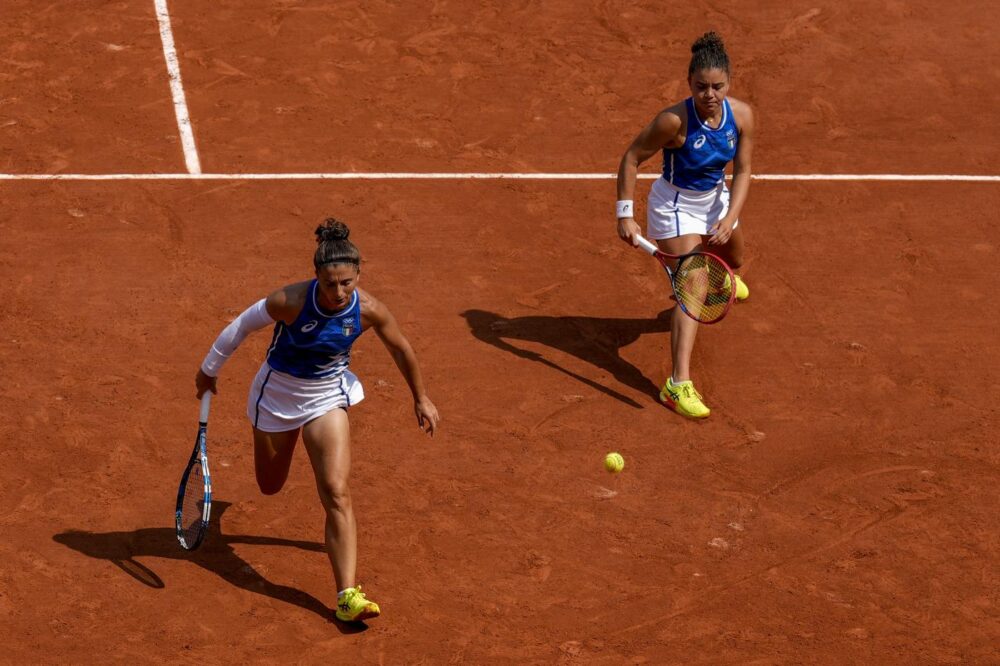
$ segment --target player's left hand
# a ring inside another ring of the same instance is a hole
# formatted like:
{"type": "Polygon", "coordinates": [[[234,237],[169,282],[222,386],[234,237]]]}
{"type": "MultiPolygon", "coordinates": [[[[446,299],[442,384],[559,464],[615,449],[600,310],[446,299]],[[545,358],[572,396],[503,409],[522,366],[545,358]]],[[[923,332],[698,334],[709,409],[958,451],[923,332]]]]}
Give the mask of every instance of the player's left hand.
{"type": "Polygon", "coordinates": [[[736,220],[725,216],[709,229],[711,237],[708,242],[711,245],[723,245],[729,241],[733,232],[736,220]]]}
{"type": "Polygon", "coordinates": [[[199,368],[196,374],[196,398],[201,399],[204,393],[207,391],[217,394],[217,377],[212,377],[207,375],[199,368]]]}
{"type": "Polygon", "coordinates": [[[433,436],[440,418],[436,408],[429,398],[424,397],[416,401],[414,405],[418,426],[432,436],[433,436]]]}

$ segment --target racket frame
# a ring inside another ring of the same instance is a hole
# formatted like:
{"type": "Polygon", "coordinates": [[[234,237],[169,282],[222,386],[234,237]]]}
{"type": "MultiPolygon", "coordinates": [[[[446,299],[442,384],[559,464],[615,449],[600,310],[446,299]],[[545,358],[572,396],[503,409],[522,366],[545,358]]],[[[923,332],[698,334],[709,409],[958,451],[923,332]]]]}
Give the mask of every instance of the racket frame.
{"type": "Polygon", "coordinates": [[[713,253],[700,250],[681,255],[676,255],[663,252],[655,243],[637,234],[636,239],[638,247],[657,259],[666,272],[676,301],[683,312],[692,319],[702,324],[711,325],[719,322],[727,315],[735,300],[735,275],[727,263],[720,257],[713,253]],[[705,255],[716,259],[727,271],[731,286],[728,303],[719,316],[711,320],[702,320],[694,316],[687,308],[677,292],[675,284],[675,273],[669,265],[669,260],[675,260],[678,267],[685,259],[695,255],[705,255]]]}
{"type": "Polygon", "coordinates": [[[212,491],[210,473],[207,454],[207,425],[210,403],[212,395],[211,391],[207,391],[202,395],[199,419],[199,426],[194,447],[182,477],[178,489],[175,513],[175,528],[177,538],[182,548],[191,551],[197,549],[202,543],[207,532],[210,519],[212,491]],[[191,473],[195,465],[199,465],[202,473],[204,498],[200,523],[197,535],[193,543],[188,543],[185,534],[182,512],[186,488],[191,473]]]}

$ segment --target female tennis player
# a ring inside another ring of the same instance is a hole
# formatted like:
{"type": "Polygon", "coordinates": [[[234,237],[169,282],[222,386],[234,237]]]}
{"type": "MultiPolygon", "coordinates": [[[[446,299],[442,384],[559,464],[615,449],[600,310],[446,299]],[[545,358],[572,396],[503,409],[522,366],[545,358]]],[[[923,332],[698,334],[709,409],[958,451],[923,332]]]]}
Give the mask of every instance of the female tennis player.
{"type": "Polygon", "coordinates": [[[219,370],[249,333],[273,324],[273,338],[266,357],[252,383],[246,411],[252,425],[256,479],[263,494],[275,494],[284,486],[300,431],[314,471],[320,498],[326,513],[325,540],[339,594],[336,617],[343,621],[359,621],[380,615],[379,605],[365,597],[356,581],[357,531],[348,484],[350,464],[350,436],[347,409],[364,399],[363,389],[357,377],[349,369],[351,344],[367,329],[374,329],[410,386],[418,425],[433,436],[439,420],[437,409],[427,396],[415,354],[390,311],[372,295],[358,288],[361,253],[349,239],[348,226],[331,218],[316,229],[318,245],[314,255],[315,279],[285,286],[249,307],[221,332],[195,376],[198,398],[207,390],[215,392],[219,370]]]}
{"type": "MultiPolygon", "coordinates": [[[[754,116],[748,104],[727,96],[730,86],[730,64],[722,39],[712,31],[695,40],[687,77],[692,96],[661,111],[637,136],[623,155],[618,172],[616,213],[619,238],[636,246],[640,228],[635,221],[633,199],[638,166],[662,149],[664,171],[651,188],[647,208],[647,235],[665,253],[682,255],[699,249],[717,254],[735,270],[743,264],[744,240],[738,217],[746,200],[750,183],[754,116]],[[732,196],[724,183],[724,169],[733,160],[732,196]]],[[[690,360],[699,324],[674,307],[671,325],[672,373],[659,393],[661,402],[687,418],[705,418],[711,413],[690,379],[690,360]]],[[[736,276],[736,297],[740,302],[749,298],[749,291],[742,279],[736,276]]]]}

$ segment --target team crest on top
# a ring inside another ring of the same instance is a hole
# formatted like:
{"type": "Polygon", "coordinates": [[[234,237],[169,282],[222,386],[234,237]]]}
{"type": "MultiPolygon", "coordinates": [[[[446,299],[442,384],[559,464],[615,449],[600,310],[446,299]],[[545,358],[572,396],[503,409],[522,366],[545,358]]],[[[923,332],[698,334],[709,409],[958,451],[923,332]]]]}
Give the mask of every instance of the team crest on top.
{"type": "Polygon", "coordinates": [[[344,336],[348,336],[352,335],[355,329],[355,319],[352,317],[347,317],[342,322],[342,333],[344,336]]]}
{"type": "Polygon", "coordinates": [[[696,139],[693,145],[693,149],[698,149],[702,147],[706,141],[706,137],[704,134],[700,134],[696,139]]]}
{"type": "Polygon", "coordinates": [[[731,129],[727,129],[726,136],[729,148],[735,147],[736,141],[736,137],[734,131],[731,129]]]}

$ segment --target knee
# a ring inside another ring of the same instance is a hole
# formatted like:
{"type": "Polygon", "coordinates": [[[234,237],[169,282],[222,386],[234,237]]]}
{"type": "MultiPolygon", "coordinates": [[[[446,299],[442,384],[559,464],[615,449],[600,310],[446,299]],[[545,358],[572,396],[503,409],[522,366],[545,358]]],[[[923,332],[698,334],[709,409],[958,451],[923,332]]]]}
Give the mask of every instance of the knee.
{"type": "Polygon", "coordinates": [[[262,473],[259,469],[256,474],[256,479],[260,492],[265,495],[273,495],[278,493],[282,488],[287,478],[287,475],[262,473]]]}
{"type": "Polygon", "coordinates": [[[258,478],[257,481],[260,492],[265,495],[273,495],[278,493],[282,488],[284,484],[283,481],[276,481],[272,479],[266,479],[258,478]]]}
{"type": "Polygon", "coordinates": [[[319,492],[321,497],[326,508],[331,511],[345,511],[350,509],[351,505],[351,499],[350,490],[346,478],[325,477],[318,480],[319,492]]]}

